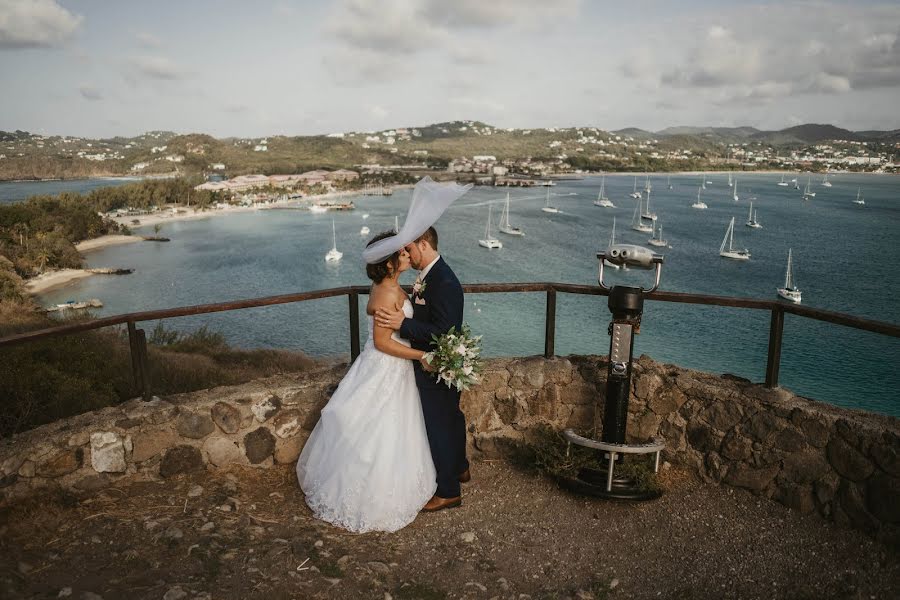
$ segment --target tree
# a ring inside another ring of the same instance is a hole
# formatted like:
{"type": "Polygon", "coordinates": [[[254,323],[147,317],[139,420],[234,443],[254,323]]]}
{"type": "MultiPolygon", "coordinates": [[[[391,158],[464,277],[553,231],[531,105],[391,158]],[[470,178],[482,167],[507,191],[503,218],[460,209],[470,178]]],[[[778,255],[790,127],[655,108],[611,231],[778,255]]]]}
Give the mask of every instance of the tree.
{"type": "Polygon", "coordinates": [[[157,222],[154,226],[154,234],[158,236],[160,232],[161,228],[161,225],[158,223],[157,222]]]}

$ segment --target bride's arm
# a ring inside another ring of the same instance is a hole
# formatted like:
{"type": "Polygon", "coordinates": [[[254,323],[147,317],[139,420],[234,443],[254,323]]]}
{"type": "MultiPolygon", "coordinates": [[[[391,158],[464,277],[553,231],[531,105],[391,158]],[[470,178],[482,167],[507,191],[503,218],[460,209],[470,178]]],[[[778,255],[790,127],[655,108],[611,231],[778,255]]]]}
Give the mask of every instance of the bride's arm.
{"type": "MultiPolygon", "coordinates": [[[[376,324],[373,333],[373,338],[374,346],[380,351],[389,355],[411,360],[420,360],[426,352],[412,348],[398,342],[391,337],[393,330],[376,324]]],[[[379,296],[373,298],[373,309],[377,311],[380,308],[391,309],[395,308],[392,303],[393,299],[387,296],[383,297],[379,296]]]]}

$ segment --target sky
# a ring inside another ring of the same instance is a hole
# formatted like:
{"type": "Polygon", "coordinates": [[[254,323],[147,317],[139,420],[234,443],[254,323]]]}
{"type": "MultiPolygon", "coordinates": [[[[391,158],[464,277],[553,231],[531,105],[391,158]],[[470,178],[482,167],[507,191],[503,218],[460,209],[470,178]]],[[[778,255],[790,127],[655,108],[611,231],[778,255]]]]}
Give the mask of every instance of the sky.
{"type": "Polygon", "coordinates": [[[0,0],[0,130],[97,137],[132,136],[150,130],[208,133],[217,137],[324,134],[345,131],[367,131],[468,119],[508,128],[593,126],[608,130],[634,126],[653,131],[676,125],[739,126],[779,129],[803,123],[830,123],[853,130],[900,129],[900,1],[653,1],[609,2],[602,0],[258,0],[252,1],[208,0],[0,0]]]}

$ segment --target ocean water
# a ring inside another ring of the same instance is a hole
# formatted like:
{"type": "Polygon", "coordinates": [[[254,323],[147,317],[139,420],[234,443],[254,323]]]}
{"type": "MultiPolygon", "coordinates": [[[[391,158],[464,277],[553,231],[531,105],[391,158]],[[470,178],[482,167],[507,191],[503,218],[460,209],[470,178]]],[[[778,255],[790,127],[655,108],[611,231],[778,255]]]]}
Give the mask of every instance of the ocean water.
{"type": "MultiPolygon", "coordinates": [[[[666,248],[661,290],[769,299],[783,282],[788,249],[793,248],[795,280],[807,305],[895,323],[900,321],[900,244],[900,177],[854,174],[836,174],[829,189],[812,182],[817,197],[804,203],[796,190],[776,186],[780,175],[739,175],[739,202],[732,201],[726,175],[715,174],[703,195],[708,211],[691,210],[701,176],[672,175],[673,190],[666,189],[666,176],[653,176],[651,205],[672,248],[666,248]],[[737,263],[717,256],[730,217],[736,217],[735,246],[749,248],[752,260],[737,263]],[[750,195],[763,229],[746,228],[750,195]],[[850,203],[860,187],[867,204],[862,207],[850,203]]],[[[109,248],[88,254],[89,265],[135,268],[133,276],[88,278],[44,296],[43,303],[98,297],[106,303],[99,316],[369,283],[359,257],[368,237],[393,226],[394,216],[406,214],[411,190],[402,190],[387,198],[357,197],[355,212],[316,214],[300,211],[261,211],[165,224],[163,231],[171,243],[143,243],[109,248]],[[322,260],[330,247],[332,217],[343,259],[337,266],[322,260]],[[370,236],[358,235],[363,224],[371,228],[370,236]]],[[[527,231],[522,239],[498,234],[505,247],[488,251],[476,243],[484,234],[489,203],[494,203],[495,225],[507,189],[475,188],[447,211],[438,223],[441,252],[463,283],[548,281],[596,285],[598,249],[606,247],[615,215],[618,242],[644,244],[650,235],[629,229],[635,201],[630,198],[632,176],[607,176],[605,190],[617,209],[593,207],[601,178],[561,182],[551,189],[551,202],[563,211],[555,216],[542,212],[546,188],[511,189],[511,223],[527,231]]],[[[838,405],[900,416],[900,340],[788,315],[785,325],[780,384],[796,393],[838,405]]],[[[732,373],[759,382],[764,380],[770,314],[766,311],[648,302],[634,352],[667,362],[715,373],[732,373]]],[[[317,301],[167,320],[165,326],[187,331],[204,324],[224,333],[231,343],[246,348],[272,347],[298,349],[316,355],[346,354],[350,350],[346,298],[317,301]]],[[[475,332],[483,334],[486,356],[542,354],[545,294],[468,294],[465,318],[475,332]]],[[[608,349],[606,298],[558,294],[556,354],[606,353],[608,349]]],[[[612,273],[611,282],[649,284],[650,272],[612,273]]],[[[403,275],[407,284],[414,279],[413,271],[403,275]]]]}
{"type": "Polygon", "coordinates": [[[136,181],[140,179],[135,177],[106,177],[104,178],[97,178],[66,180],[34,181],[16,181],[0,182],[0,204],[21,202],[34,195],[54,195],[65,192],[86,193],[98,188],[122,185],[136,181]]]}

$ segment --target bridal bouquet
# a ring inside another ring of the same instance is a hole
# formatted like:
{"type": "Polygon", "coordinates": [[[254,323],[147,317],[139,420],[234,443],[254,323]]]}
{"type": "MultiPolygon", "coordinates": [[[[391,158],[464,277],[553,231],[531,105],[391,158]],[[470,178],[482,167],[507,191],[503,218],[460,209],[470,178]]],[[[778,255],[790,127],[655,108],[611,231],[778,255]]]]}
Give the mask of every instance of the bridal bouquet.
{"type": "Polygon", "coordinates": [[[459,391],[467,390],[471,385],[480,382],[479,374],[482,368],[480,354],[481,350],[480,343],[482,336],[472,336],[468,325],[463,325],[459,333],[453,327],[445,334],[441,336],[433,335],[434,350],[425,354],[423,360],[434,367],[438,382],[443,382],[449,387],[454,387],[459,391]]]}

